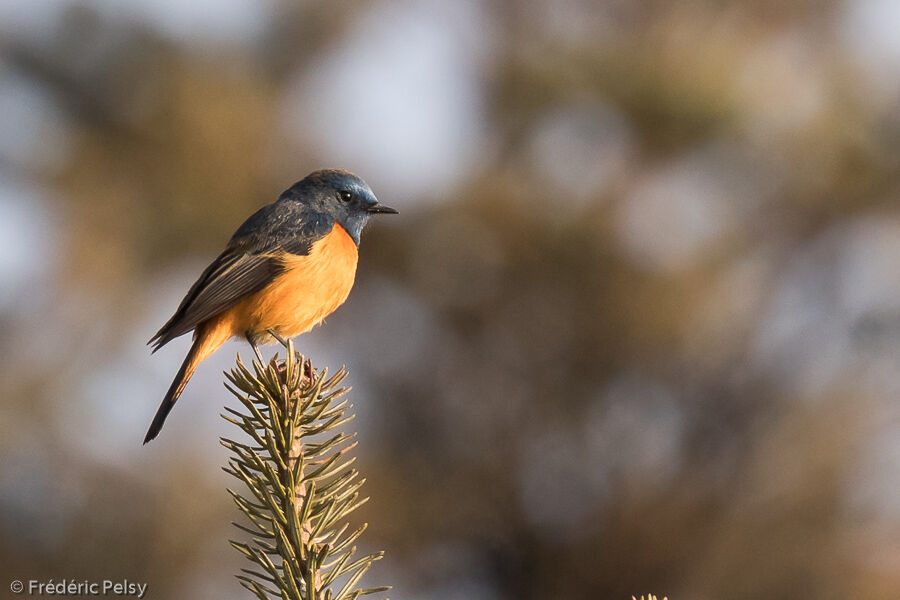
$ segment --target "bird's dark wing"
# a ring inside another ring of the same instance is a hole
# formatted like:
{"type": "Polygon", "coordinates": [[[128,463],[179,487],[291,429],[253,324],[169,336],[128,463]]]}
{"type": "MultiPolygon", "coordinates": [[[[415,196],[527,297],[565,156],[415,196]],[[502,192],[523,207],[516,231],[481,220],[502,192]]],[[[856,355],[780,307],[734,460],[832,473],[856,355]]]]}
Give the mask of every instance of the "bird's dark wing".
{"type": "Polygon", "coordinates": [[[265,207],[249,218],[230,241],[225,251],[208,266],[190,289],[173,316],[150,341],[154,352],[173,339],[191,331],[199,325],[237,303],[241,299],[262,289],[282,272],[283,253],[307,255],[315,241],[327,234],[331,227],[329,220],[317,215],[292,214],[292,208],[275,203],[265,207]]]}

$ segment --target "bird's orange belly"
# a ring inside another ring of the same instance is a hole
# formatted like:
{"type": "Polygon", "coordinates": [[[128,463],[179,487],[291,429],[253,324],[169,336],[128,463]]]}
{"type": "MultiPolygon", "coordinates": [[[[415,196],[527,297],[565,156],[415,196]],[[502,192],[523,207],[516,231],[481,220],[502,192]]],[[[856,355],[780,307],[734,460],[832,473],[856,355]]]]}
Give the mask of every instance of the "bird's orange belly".
{"type": "Polygon", "coordinates": [[[283,337],[292,337],[309,331],[335,310],[347,299],[354,282],[358,257],[357,245],[340,225],[335,225],[330,233],[315,243],[308,255],[283,254],[284,271],[265,288],[241,301],[230,310],[233,335],[241,335],[245,332],[253,332],[263,341],[266,337],[266,332],[271,329],[283,337]]]}

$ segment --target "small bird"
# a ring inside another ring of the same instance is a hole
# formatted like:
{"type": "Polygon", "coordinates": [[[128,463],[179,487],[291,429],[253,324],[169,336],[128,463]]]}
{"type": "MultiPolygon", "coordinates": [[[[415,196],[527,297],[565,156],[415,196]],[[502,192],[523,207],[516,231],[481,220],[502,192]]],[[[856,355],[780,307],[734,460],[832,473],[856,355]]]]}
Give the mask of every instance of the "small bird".
{"type": "Polygon", "coordinates": [[[321,170],[312,173],[283,192],[278,200],[259,209],[238,228],[223,251],[204,271],[190,289],[174,314],[149,342],[154,352],[176,337],[193,331],[193,344],[157,411],[144,440],[144,445],[158,435],[167,417],[198,365],[232,337],[243,337],[249,342],[260,361],[264,362],[257,345],[279,341],[308,332],[345,301],[354,283],[361,232],[372,214],[396,214],[397,210],[380,204],[371,189],[361,178],[343,170],[321,170]]]}

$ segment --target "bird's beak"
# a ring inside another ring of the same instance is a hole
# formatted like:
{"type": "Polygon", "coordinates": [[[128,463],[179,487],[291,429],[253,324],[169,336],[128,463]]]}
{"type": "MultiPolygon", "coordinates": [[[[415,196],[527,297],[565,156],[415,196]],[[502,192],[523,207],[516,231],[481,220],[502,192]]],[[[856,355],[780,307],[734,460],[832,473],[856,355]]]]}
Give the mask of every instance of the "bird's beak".
{"type": "Polygon", "coordinates": [[[393,208],[379,204],[375,204],[367,207],[367,212],[371,213],[392,214],[398,214],[397,210],[393,208]]]}

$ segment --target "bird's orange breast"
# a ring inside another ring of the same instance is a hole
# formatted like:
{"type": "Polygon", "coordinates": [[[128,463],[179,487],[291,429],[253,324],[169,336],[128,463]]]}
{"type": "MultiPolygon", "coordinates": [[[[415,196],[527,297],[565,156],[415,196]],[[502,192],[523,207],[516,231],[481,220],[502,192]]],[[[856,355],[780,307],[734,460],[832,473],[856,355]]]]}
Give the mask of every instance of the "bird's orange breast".
{"type": "Polygon", "coordinates": [[[278,256],[283,266],[283,272],[262,290],[244,299],[219,317],[220,327],[231,330],[231,335],[242,335],[247,331],[263,335],[270,329],[285,337],[292,337],[309,331],[337,308],[347,299],[354,282],[358,258],[357,246],[344,228],[336,224],[330,233],[314,243],[308,255],[297,255],[286,253],[278,256]]]}

